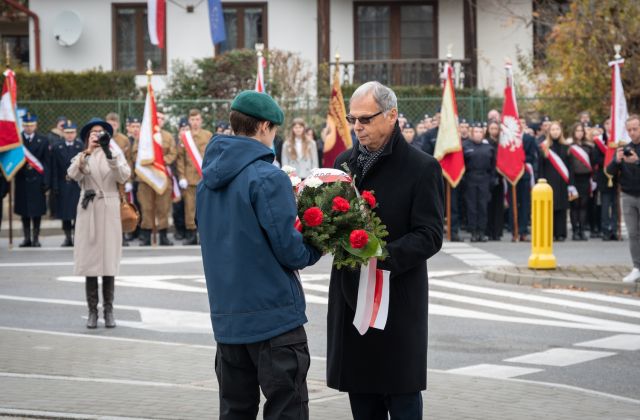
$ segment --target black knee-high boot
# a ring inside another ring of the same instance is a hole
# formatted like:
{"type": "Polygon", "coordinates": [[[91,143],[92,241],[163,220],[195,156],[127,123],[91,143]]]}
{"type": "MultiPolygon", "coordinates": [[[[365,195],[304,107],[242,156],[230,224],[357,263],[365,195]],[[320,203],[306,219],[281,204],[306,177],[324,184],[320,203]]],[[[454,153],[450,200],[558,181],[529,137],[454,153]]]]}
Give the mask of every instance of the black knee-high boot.
{"type": "Polygon", "coordinates": [[[87,328],[93,329],[97,328],[98,314],[98,304],[99,300],[98,283],[98,277],[86,277],[85,284],[87,304],[88,304],[89,311],[87,323],[87,328]]]}
{"type": "Polygon", "coordinates": [[[105,327],[109,328],[113,328],[116,326],[115,319],[113,313],[113,306],[114,294],[115,280],[113,276],[103,276],[103,282],[102,286],[103,294],[103,307],[104,313],[105,327]]]}
{"type": "Polygon", "coordinates": [[[63,223],[63,230],[65,235],[65,239],[61,246],[64,247],[72,247],[73,245],[72,232],[72,221],[70,220],[64,220],[63,223]]]}
{"type": "Polygon", "coordinates": [[[39,240],[40,227],[41,221],[41,217],[34,217],[33,220],[34,227],[33,228],[33,233],[32,246],[35,247],[41,247],[39,240]]]}
{"type": "Polygon", "coordinates": [[[32,247],[31,236],[30,219],[27,217],[22,217],[21,220],[22,222],[24,239],[23,240],[19,245],[19,247],[32,247]]]}

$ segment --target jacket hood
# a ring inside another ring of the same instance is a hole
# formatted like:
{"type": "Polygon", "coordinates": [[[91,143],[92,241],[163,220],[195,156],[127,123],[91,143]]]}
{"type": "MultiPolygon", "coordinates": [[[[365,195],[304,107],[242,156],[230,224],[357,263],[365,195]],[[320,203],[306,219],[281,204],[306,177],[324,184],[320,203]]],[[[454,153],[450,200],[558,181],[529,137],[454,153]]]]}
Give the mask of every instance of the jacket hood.
{"type": "Polygon", "coordinates": [[[211,189],[219,189],[224,187],[230,183],[241,171],[254,162],[261,160],[272,164],[274,159],[274,154],[272,150],[256,140],[247,137],[237,136],[218,135],[214,137],[206,148],[202,166],[203,180],[206,186],[211,189]]]}

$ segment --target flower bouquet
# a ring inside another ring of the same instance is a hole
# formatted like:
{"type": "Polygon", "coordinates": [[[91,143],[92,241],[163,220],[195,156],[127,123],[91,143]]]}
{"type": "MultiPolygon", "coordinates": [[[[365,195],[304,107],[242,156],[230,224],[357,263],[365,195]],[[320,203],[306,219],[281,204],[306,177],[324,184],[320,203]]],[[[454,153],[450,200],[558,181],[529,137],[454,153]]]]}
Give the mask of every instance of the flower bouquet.
{"type": "Polygon", "coordinates": [[[295,226],[303,235],[305,240],[323,252],[333,254],[336,268],[348,267],[355,269],[367,264],[373,258],[383,261],[387,255],[383,238],[389,234],[374,210],[378,205],[373,191],[363,191],[361,195],[355,186],[354,179],[347,173],[334,169],[320,168],[312,171],[312,175],[297,184],[298,219],[295,226]]]}

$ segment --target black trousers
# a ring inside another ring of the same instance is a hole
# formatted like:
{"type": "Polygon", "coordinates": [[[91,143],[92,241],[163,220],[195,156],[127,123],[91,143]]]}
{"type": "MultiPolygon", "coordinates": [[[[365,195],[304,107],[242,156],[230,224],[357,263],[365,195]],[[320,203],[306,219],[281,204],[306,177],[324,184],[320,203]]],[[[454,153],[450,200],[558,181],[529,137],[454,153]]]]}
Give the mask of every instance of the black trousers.
{"type": "Polygon", "coordinates": [[[561,210],[554,210],[553,215],[553,235],[555,239],[559,237],[566,238],[567,236],[567,212],[566,208],[561,210]]]}
{"type": "Polygon", "coordinates": [[[465,187],[465,194],[468,222],[468,228],[471,233],[484,233],[487,225],[487,215],[489,195],[489,185],[485,182],[483,183],[467,183],[465,187]]]}
{"type": "Polygon", "coordinates": [[[266,399],[263,412],[265,420],[289,419],[302,420],[309,420],[308,395],[306,379],[310,363],[310,358],[305,329],[301,326],[288,332],[265,341],[249,344],[217,344],[215,367],[216,374],[219,384],[220,420],[254,420],[258,414],[261,389],[266,399]]]}
{"type": "Polygon", "coordinates": [[[390,420],[418,420],[423,418],[423,402],[421,393],[417,392],[405,394],[367,394],[349,393],[350,404],[354,420],[388,420],[390,415],[390,420]]]}
{"type": "Polygon", "coordinates": [[[490,239],[497,240],[501,238],[504,228],[504,188],[502,180],[500,176],[498,184],[490,188],[490,197],[487,208],[487,221],[485,233],[490,239]]]}

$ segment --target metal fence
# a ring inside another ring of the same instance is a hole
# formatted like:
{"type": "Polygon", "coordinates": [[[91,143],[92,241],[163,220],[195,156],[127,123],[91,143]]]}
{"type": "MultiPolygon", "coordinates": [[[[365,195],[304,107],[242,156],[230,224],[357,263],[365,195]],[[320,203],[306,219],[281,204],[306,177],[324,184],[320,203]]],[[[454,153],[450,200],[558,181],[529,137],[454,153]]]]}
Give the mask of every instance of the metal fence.
{"type": "MultiPolygon", "coordinates": [[[[142,117],[145,102],[141,100],[117,100],[46,100],[22,101],[18,105],[38,115],[40,131],[45,131],[53,127],[58,116],[65,116],[81,125],[93,117],[103,117],[111,111],[119,114],[123,123],[126,117],[133,116],[142,117]]],[[[227,122],[232,99],[225,100],[163,100],[160,104],[167,116],[167,121],[171,129],[176,129],[180,117],[186,116],[191,108],[199,108],[203,114],[205,128],[214,129],[218,121],[227,122]]],[[[558,109],[569,110],[562,116],[569,124],[575,115],[582,110],[589,99],[581,98],[518,98],[519,114],[533,121],[539,120],[541,115],[558,113],[558,109]]],[[[328,99],[304,98],[299,100],[281,102],[286,118],[285,127],[294,117],[302,117],[313,129],[320,129],[325,122],[328,105],[328,99]]],[[[493,108],[500,110],[502,106],[502,98],[494,98],[486,96],[457,97],[458,113],[460,117],[480,121],[486,119],[487,112],[493,108]]],[[[425,114],[432,115],[441,107],[441,97],[421,97],[417,98],[398,98],[398,110],[405,115],[409,121],[416,122],[423,118],[425,114]]]]}

